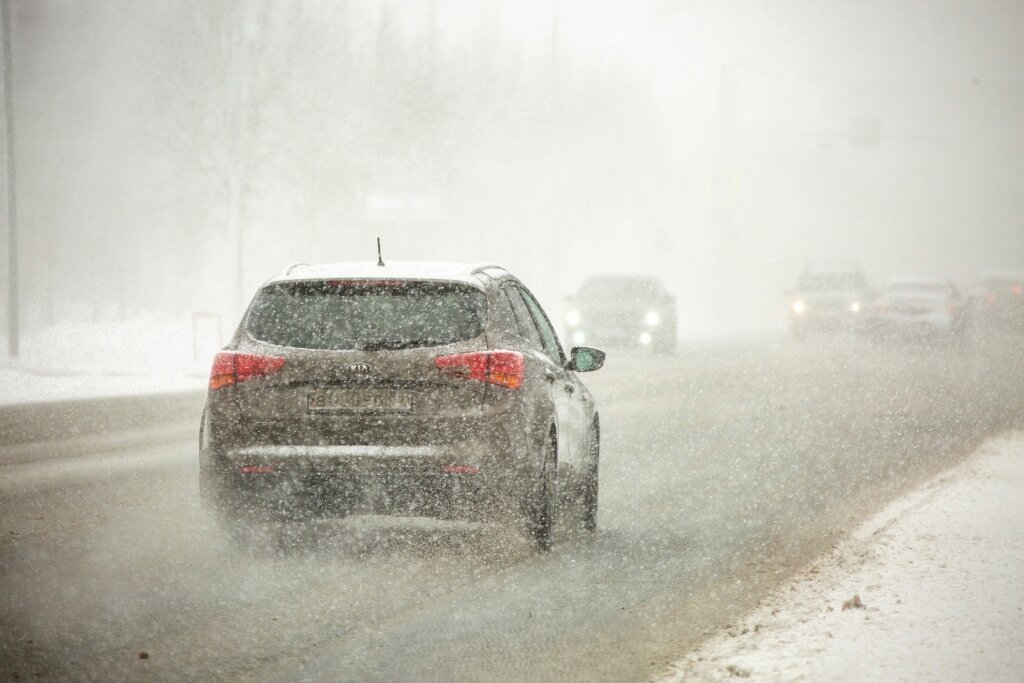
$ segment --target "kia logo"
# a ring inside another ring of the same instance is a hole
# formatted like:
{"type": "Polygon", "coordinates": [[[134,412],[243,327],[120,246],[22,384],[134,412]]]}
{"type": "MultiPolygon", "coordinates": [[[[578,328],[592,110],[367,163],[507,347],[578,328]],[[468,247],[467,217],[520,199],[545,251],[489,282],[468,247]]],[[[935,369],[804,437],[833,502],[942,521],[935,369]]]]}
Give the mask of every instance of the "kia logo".
{"type": "Polygon", "coordinates": [[[366,374],[372,371],[372,366],[368,363],[360,362],[356,363],[349,364],[346,368],[347,371],[354,374],[366,374]]]}

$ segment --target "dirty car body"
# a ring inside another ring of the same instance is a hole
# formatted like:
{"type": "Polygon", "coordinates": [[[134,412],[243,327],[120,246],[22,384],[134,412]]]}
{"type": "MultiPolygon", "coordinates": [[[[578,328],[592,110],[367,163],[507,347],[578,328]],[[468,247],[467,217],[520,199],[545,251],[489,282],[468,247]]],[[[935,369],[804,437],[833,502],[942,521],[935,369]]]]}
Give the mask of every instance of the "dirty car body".
{"type": "Polygon", "coordinates": [[[604,355],[595,349],[575,349],[567,359],[538,303],[522,283],[501,267],[427,263],[347,264],[296,267],[260,287],[230,343],[215,359],[201,432],[201,489],[204,499],[234,524],[256,519],[379,514],[477,520],[523,520],[542,546],[550,546],[554,512],[566,500],[582,504],[589,528],[596,526],[598,416],[594,400],[575,372],[600,368],[604,355]]]}

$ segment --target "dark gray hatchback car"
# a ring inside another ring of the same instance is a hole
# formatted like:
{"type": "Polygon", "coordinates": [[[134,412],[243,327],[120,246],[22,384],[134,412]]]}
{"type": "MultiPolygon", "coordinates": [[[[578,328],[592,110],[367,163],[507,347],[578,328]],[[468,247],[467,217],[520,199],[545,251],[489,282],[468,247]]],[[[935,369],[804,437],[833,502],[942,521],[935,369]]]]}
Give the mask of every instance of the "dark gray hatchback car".
{"type": "Polygon", "coordinates": [[[525,286],[500,266],[432,263],[344,264],[293,267],[260,287],[229,345],[215,357],[200,434],[200,491],[204,500],[233,528],[260,521],[360,514],[379,514],[487,521],[521,521],[540,549],[551,547],[557,508],[570,502],[581,506],[585,529],[597,528],[599,420],[593,398],[575,373],[600,369],[605,353],[589,347],[576,347],[566,358],[547,316],[525,286]]]}

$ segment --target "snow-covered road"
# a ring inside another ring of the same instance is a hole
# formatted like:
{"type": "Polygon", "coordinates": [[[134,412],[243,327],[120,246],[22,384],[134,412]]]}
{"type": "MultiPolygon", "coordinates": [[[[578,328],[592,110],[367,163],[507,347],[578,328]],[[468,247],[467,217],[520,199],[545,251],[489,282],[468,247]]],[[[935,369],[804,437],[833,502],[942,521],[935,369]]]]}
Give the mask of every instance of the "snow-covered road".
{"type": "MultiPolygon", "coordinates": [[[[562,519],[555,551],[539,556],[512,529],[367,518],[267,530],[267,547],[249,555],[232,547],[197,505],[195,436],[159,442],[98,438],[90,455],[78,442],[74,467],[39,465],[68,455],[63,443],[31,444],[0,467],[0,676],[50,679],[259,680],[641,680],[657,674],[716,628],[736,622],[772,590],[885,504],[968,456],[984,438],[1019,423],[1024,411],[1024,384],[1012,345],[970,350],[871,347],[822,339],[803,346],[772,340],[687,347],[670,359],[611,354],[607,368],[587,378],[602,409],[600,530],[592,536],[579,532],[571,514],[562,519]]],[[[195,426],[199,416],[182,414],[174,418],[195,426]]]]}

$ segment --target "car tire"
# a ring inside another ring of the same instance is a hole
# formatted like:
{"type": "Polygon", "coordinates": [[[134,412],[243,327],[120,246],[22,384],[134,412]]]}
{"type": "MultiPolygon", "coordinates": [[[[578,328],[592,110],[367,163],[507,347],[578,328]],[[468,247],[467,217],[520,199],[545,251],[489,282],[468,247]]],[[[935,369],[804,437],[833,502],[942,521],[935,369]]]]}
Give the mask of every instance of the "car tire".
{"type": "Polygon", "coordinates": [[[557,442],[555,434],[552,430],[544,446],[544,457],[541,467],[539,480],[536,484],[534,495],[529,505],[527,524],[530,537],[537,550],[544,551],[550,550],[554,544],[555,536],[554,532],[557,513],[557,442]]]}
{"type": "Polygon", "coordinates": [[[599,468],[600,440],[599,423],[596,417],[591,430],[589,449],[589,456],[587,477],[584,483],[584,490],[582,499],[583,507],[583,529],[591,532],[597,530],[597,523],[599,492],[599,468]]]}

